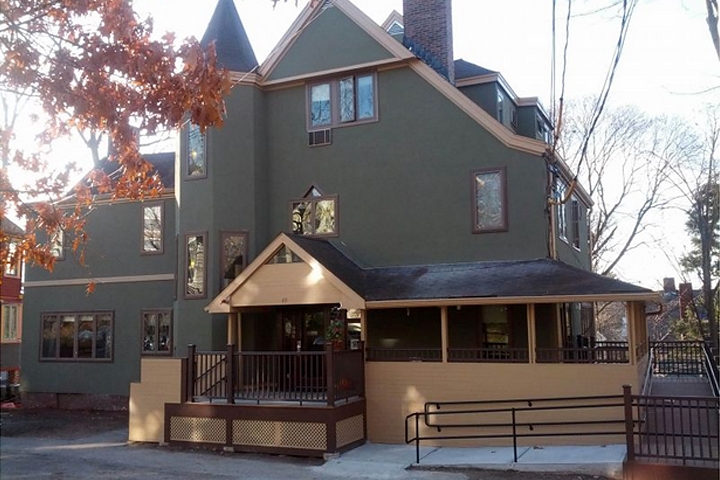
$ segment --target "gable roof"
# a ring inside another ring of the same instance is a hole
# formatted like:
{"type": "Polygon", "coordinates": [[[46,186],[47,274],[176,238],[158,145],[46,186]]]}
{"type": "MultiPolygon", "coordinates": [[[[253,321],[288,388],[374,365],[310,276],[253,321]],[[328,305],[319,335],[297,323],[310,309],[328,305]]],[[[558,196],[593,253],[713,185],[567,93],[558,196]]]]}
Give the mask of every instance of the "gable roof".
{"type": "Polygon", "coordinates": [[[634,301],[657,300],[658,294],[652,290],[576,268],[556,260],[546,259],[511,261],[484,261],[444,264],[363,268],[328,240],[292,235],[280,234],[246,270],[239,276],[205,309],[210,313],[229,312],[228,299],[284,244],[305,262],[318,265],[337,287],[341,285],[362,299],[366,307],[426,305],[454,305],[474,303],[554,303],[560,301],[634,301]]]}
{"type": "MultiPolygon", "coordinates": [[[[175,152],[161,152],[163,153],[143,154],[143,158],[153,166],[154,170],[153,174],[157,173],[160,177],[162,184],[165,189],[174,189],[175,185],[175,152]]],[[[107,175],[111,178],[117,177],[120,173],[120,165],[116,162],[110,161],[107,159],[103,159],[97,168],[107,175]]],[[[87,177],[80,181],[87,181],[87,177]]]]}
{"type": "Polygon", "coordinates": [[[214,41],[218,59],[218,63],[229,70],[239,72],[251,72],[259,65],[233,0],[219,0],[206,30],[201,41],[201,45],[205,50],[213,40],[214,41]]]}

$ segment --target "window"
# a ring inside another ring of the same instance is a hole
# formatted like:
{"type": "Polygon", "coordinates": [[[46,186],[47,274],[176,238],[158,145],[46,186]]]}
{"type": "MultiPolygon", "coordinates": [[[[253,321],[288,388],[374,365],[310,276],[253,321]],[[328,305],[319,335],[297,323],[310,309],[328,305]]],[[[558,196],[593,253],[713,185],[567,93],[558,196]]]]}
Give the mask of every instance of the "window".
{"type": "Polygon", "coordinates": [[[504,112],[505,96],[501,89],[498,86],[497,91],[497,119],[500,123],[504,123],[504,112]]]}
{"type": "Polygon", "coordinates": [[[473,232],[478,233],[507,231],[506,184],[506,176],[504,167],[496,169],[487,169],[474,171],[472,177],[474,206],[473,211],[473,232]]]}
{"type": "Polygon", "coordinates": [[[227,285],[240,274],[247,264],[247,233],[243,232],[221,232],[221,264],[222,282],[221,284],[223,288],[227,285]]]}
{"type": "Polygon", "coordinates": [[[51,254],[55,259],[60,260],[64,260],[64,230],[59,229],[51,234],[49,244],[50,242],[50,250],[51,254]]]}
{"type": "Polygon", "coordinates": [[[187,130],[187,151],[185,175],[186,178],[204,178],[207,176],[206,153],[206,135],[200,131],[200,126],[190,123],[187,130]]]}
{"type": "Polygon", "coordinates": [[[41,360],[74,360],[97,361],[112,361],[113,333],[113,312],[89,312],[87,313],[69,313],[47,314],[43,315],[42,319],[41,360]]]}
{"type": "Polygon", "coordinates": [[[205,270],[206,258],[206,249],[205,251],[206,237],[204,234],[191,234],[185,236],[186,256],[186,265],[185,290],[184,294],[185,298],[204,298],[206,294],[205,270]]]}
{"type": "Polygon", "coordinates": [[[577,199],[573,197],[571,201],[571,220],[572,242],[573,246],[580,251],[580,208],[579,203],[577,199]]]}
{"type": "Polygon", "coordinates": [[[2,306],[2,341],[16,341],[20,339],[19,332],[20,304],[7,304],[2,306]]]}
{"type": "Polygon", "coordinates": [[[546,143],[552,143],[552,137],[550,127],[543,117],[537,114],[536,119],[537,127],[537,131],[536,135],[537,139],[544,141],[546,143]]]}
{"type": "Polygon", "coordinates": [[[172,350],[172,311],[168,309],[166,310],[144,310],[142,313],[142,329],[143,335],[142,354],[171,354],[172,350]]]}
{"type": "Polygon", "coordinates": [[[302,259],[284,245],[265,263],[268,264],[281,264],[302,263],[302,259]]]}
{"type": "Polygon", "coordinates": [[[556,185],[557,218],[557,222],[558,236],[562,239],[566,241],[568,240],[567,208],[566,207],[567,203],[565,198],[567,189],[567,185],[561,180],[557,180],[556,185]]]}
{"type": "Polygon", "coordinates": [[[143,206],[143,237],[142,252],[145,254],[163,254],[163,219],[164,211],[162,202],[155,204],[147,205],[143,206]]]}
{"type": "Polygon", "coordinates": [[[12,277],[19,277],[21,270],[21,257],[18,251],[18,245],[16,241],[12,240],[7,243],[8,247],[7,256],[4,263],[4,272],[5,276],[12,277]]]}
{"type": "Polygon", "coordinates": [[[311,85],[308,88],[308,130],[313,130],[372,120],[376,119],[376,108],[375,77],[373,73],[345,77],[311,85]]]}
{"type": "Polygon", "coordinates": [[[319,190],[314,187],[312,187],[303,199],[291,202],[291,232],[300,235],[327,236],[337,235],[337,196],[323,196],[319,190]]]}

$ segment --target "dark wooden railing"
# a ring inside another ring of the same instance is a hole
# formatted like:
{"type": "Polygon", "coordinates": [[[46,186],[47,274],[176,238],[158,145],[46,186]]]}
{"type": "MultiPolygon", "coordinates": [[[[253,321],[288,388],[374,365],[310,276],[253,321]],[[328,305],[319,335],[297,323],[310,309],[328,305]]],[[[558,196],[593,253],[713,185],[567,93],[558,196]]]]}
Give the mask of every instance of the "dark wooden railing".
{"type": "Polygon", "coordinates": [[[384,348],[366,348],[366,359],[369,361],[377,361],[390,362],[394,361],[403,362],[413,361],[432,362],[442,362],[442,349],[424,349],[420,348],[414,349],[384,348]]]}
{"type": "Polygon", "coordinates": [[[539,363],[587,363],[610,364],[629,363],[629,348],[627,342],[597,342],[594,347],[570,348],[536,348],[536,361],[539,363]]]}
{"type": "Polygon", "coordinates": [[[312,352],[237,352],[231,344],[225,352],[199,352],[191,345],[188,352],[187,383],[187,401],[206,400],[210,401],[222,399],[229,403],[244,401],[266,402],[270,401],[307,402],[319,402],[333,405],[337,401],[364,396],[364,367],[363,350],[334,351],[329,343],[324,351],[312,352]]]}
{"type": "Polygon", "coordinates": [[[529,359],[529,350],[525,348],[490,347],[492,348],[448,348],[448,361],[453,362],[469,362],[492,363],[528,363],[529,359]]]}

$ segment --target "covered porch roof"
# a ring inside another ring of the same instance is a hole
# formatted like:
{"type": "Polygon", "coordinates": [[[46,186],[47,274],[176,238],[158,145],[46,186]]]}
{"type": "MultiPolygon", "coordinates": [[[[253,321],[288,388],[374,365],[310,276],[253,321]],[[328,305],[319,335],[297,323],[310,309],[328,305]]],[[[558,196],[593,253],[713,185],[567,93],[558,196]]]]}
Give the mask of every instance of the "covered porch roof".
{"type": "MultiPolygon", "coordinates": [[[[279,270],[287,267],[287,274],[296,275],[295,282],[302,284],[299,297],[311,301],[318,298],[311,289],[325,289],[324,299],[336,292],[338,304],[352,303],[345,308],[370,308],[505,303],[544,303],[590,301],[639,301],[656,300],[658,294],[648,289],[573,267],[556,260],[546,259],[508,261],[483,261],[458,263],[364,268],[360,266],[334,244],[327,240],[281,234],[205,309],[211,313],[229,312],[234,309],[261,305],[253,302],[261,298],[241,294],[244,289],[257,289],[258,285],[251,283],[252,276],[264,276],[263,267],[279,270]],[[266,265],[283,245],[303,260],[306,270],[295,268],[292,273],[289,265],[266,265]],[[310,275],[315,279],[311,282],[306,281],[310,275]]],[[[284,284],[294,279],[281,275],[284,284]]]]}

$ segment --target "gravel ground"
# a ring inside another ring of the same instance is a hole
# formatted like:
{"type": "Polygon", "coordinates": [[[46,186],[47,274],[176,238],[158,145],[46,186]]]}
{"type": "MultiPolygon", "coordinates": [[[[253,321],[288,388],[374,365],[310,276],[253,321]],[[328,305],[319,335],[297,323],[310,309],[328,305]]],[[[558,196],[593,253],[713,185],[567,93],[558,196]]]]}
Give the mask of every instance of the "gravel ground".
{"type": "Polygon", "coordinates": [[[457,469],[453,468],[416,468],[390,474],[375,472],[349,471],[340,473],[332,469],[324,469],[322,460],[279,456],[216,452],[201,450],[160,447],[146,444],[127,445],[128,412],[91,412],[48,409],[29,410],[15,409],[0,411],[0,476],[3,480],[30,479],[145,479],[164,480],[202,477],[209,480],[226,480],[236,478],[266,480],[292,478],[296,480],[315,479],[388,479],[451,480],[608,480],[602,477],[588,475],[457,469]]]}

